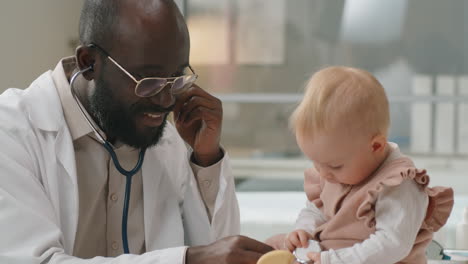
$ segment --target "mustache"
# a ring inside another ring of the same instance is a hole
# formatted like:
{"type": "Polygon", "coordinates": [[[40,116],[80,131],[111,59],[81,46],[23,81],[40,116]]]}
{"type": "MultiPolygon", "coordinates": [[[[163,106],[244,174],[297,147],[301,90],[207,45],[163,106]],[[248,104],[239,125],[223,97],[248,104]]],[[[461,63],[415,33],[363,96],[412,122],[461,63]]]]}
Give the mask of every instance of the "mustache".
{"type": "Polygon", "coordinates": [[[175,107],[175,104],[172,105],[168,107],[163,107],[159,105],[158,105],[135,103],[136,104],[132,105],[130,109],[131,113],[136,114],[138,114],[146,112],[153,112],[168,113],[173,111],[175,107]]]}

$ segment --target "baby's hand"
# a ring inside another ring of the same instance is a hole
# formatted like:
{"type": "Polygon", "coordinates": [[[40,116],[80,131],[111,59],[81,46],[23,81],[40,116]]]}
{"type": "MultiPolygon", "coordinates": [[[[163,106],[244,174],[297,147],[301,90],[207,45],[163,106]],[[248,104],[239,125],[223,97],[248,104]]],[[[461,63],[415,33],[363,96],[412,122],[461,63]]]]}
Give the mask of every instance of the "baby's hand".
{"type": "Polygon", "coordinates": [[[312,237],[309,233],[304,230],[299,229],[292,232],[287,235],[285,239],[285,246],[288,250],[292,252],[293,251],[297,248],[304,248],[308,247],[308,242],[311,237],[312,237]]]}
{"type": "Polygon", "coordinates": [[[307,255],[308,258],[313,261],[314,264],[320,264],[321,262],[321,253],[319,252],[309,252],[307,255]]]}

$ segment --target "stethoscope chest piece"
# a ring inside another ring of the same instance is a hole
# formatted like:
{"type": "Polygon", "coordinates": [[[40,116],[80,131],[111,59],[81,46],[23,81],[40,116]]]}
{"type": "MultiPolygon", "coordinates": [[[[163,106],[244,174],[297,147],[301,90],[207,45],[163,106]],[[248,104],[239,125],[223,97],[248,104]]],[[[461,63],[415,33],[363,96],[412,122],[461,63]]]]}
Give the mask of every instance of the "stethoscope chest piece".
{"type": "Polygon", "coordinates": [[[321,252],[321,248],[318,242],[314,240],[309,240],[309,246],[306,248],[296,248],[296,249],[293,253],[293,254],[295,257],[297,262],[303,264],[310,264],[314,263],[307,257],[307,253],[314,252],[321,252]]]}

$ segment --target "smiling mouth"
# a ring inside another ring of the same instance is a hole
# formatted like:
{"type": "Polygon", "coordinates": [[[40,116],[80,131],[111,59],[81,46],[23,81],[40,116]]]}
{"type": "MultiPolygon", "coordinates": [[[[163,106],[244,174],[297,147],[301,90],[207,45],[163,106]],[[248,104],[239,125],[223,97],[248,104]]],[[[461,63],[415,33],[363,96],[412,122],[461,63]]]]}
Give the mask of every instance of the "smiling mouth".
{"type": "Polygon", "coordinates": [[[146,117],[153,118],[159,118],[165,114],[166,113],[143,113],[146,117]]]}
{"type": "Polygon", "coordinates": [[[139,115],[138,120],[137,122],[147,127],[157,127],[161,125],[163,123],[168,112],[144,112],[139,115]]]}

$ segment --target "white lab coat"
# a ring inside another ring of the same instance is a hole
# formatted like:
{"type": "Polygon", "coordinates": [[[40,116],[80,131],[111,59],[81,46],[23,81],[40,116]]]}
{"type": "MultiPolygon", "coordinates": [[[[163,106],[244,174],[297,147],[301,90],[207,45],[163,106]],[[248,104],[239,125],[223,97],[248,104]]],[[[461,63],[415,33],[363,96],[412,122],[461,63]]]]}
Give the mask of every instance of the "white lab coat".
{"type": "Polygon", "coordinates": [[[72,257],[78,218],[78,191],[75,159],[72,139],[64,118],[59,97],[49,71],[34,81],[27,90],[9,89],[0,96],[0,264],[26,263],[77,264],[183,263],[184,259],[185,245],[198,245],[207,244],[225,236],[238,234],[240,229],[238,204],[235,195],[234,181],[230,172],[228,155],[222,160],[219,191],[211,224],[199,192],[195,178],[188,162],[189,154],[182,140],[172,125],[168,125],[164,136],[156,147],[148,149],[142,169],[143,186],[145,243],[148,253],[141,256],[125,255],[115,258],[105,258],[101,257],[85,260],[72,257]]]}

